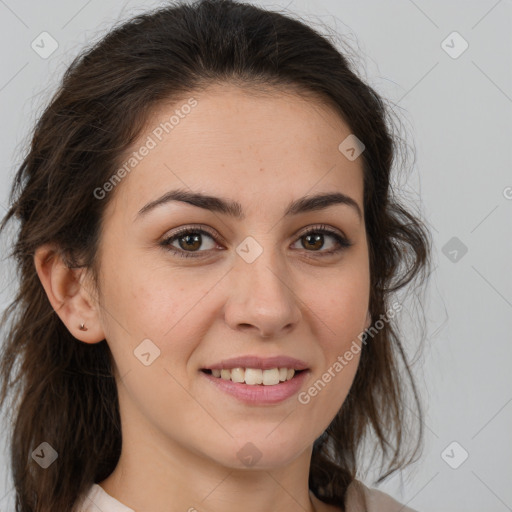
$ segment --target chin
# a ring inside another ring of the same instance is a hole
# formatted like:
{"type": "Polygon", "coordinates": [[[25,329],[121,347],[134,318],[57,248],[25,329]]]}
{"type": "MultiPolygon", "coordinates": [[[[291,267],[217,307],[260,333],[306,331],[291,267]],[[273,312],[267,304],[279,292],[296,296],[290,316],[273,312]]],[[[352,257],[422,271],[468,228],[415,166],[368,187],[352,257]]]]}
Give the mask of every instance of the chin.
{"type": "Polygon", "coordinates": [[[259,435],[246,436],[242,439],[232,439],[230,445],[224,445],[222,453],[215,457],[216,461],[231,469],[264,470],[276,469],[285,466],[289,464],[304,452],[304,440],[300,439],[295,439],[288,437],[286,441],[280,435],[271,440],[272,434],[268,435],[271,429],[259,435]],[[226,457],[226,453],[231,453],[232,456],[226,457]]]}

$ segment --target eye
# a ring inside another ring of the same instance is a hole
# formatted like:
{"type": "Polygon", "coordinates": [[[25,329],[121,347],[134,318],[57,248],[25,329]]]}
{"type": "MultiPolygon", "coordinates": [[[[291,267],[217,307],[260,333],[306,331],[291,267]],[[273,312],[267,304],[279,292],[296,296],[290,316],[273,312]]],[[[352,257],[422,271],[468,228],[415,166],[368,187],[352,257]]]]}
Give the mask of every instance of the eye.
{"type": "MultiPolygon", "coordinates": [[[[207,252],[215,247],[216,236],[203,226],[198,227],[186,226],[171,235],[160,242],[161,246],[180,257],[193,257],[197,258],[202,256],[196,253],[207,252]],[[204,250],[198,250],[202,246],[205,236],[214,242],[211,247],[204,250]]],[[[318,253],[313,256],[318,257],[329,256],[340,252],[353,245],[349,240],[339,233],[325,226],[321,225],[310,229],[300,235],[299,239],[295,243],[301,242],[302,247],[308,252],[318,253]],[[320,249],[324,246],[326,237],[334,240],[333,247],[328,250],[321,251],[320,249]]]]}
{"type": "Polygon", "coordinates": [[[205,235],[209,238],[215,241],[214,235],[202,228],[183,227],[171,236],[164,239],[160,244],[160,245],[180,257],[199,257],[193,253],[200,252],[206,252],[196,250],[203,244],[203,236],[205,235]],[[179,247],[173,246],[174,242],[178,243],[179,247]]]}
{"type": "Polygon", "coordinates": [[[302,246],[306,249],[313,249],[306,252],[318,252],[320,257],[336,254],[353,245],[349,240],[339,233],[323,225],[312,228],[301,234],[296,243],[300,241],[302,246]],[[325,237],[329,237],[334,240],[334,247],[328,250],[320,251],[320,250],[325,244],[325,237]]]}

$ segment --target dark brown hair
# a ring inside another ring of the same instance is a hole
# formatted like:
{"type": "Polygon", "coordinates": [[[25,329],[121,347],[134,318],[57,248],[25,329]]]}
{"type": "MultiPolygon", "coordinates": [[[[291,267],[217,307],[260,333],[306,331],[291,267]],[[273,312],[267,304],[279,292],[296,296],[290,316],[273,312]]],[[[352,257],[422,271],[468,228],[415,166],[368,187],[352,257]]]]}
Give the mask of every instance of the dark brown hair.
{"type": "MultiPolygon", "coordinates": [[[[170,102],[212,84],[229,82],[256,88],[292,90],[315,95],[336,109],[365,147],[361,157],[364,171],[364,208],[370,260],[370,311],[374,321],[385,315],[394,293],[416,279],[423,284],[430,261],[430,234],[418,215],[406,209],[392,193],[390,177],[401,139],[393,132],[390,111],[380,96],[353,71],[347,56],[334,43],[298,19],[231,0],[204,0],[190,4],[168,5],[137,16],[115,28],[73,60],[53,98],[36,123],[28,151],[14,178],[9,210],[0,227],[2,233],[9,220],[18,219],[19,229],[11,256],[16,260],[19,284],[15,298],[5,311],[2,321],[5,336],[0,363],[1,405],[12,391],[10,452],[17,512],[68,512],[93,483],[101,482],[114,470],[120,455],[122,439],[114,365],[106,339],[93,345],[76,341],[54,311],[33,265],[36,248],[52,242],[71,267],[91,268],[98,289],[98,245],[103,212],[114,192],[99,201],[92,192],[106,182],[122,162],[121,158],[140,135],[152,111],[161,101],[170,102]],[[33,461],[32,452],[44,441],[58,451],[58,460],[45,470],[33,461]]],[[[346,490],[360,468],[360,449],[367,437],[373,435],[382,451],[381,480],[416,459],[423,445],[422,410],[411,369],[394,321],[386,321],[376,334],[364,341],[358,371],[344,404],[322,437],[315,442],[309,477],[309,488],[323,501],[343,507],[346,490]],[[411,390],[417,419],[415,432],[406,422],[406,390],[411,390]]]]}

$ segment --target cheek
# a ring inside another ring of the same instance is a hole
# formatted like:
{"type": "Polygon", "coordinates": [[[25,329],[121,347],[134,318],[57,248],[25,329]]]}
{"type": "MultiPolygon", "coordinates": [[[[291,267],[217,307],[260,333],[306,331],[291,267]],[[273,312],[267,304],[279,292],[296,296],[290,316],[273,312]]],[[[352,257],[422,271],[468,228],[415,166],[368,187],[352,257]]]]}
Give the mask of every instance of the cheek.
{"type": "Polygon", "coordinates": [[[133,356],[144,341],[150,347],[159,355],[153,363],[157,366],[164,366],[175,374],[196,348],[197,340],[201,340],[209,322],[207,311],[212,311],[212,305],[208,306],[209,298],[209,284],[200,275],[171,270],[167,267],[154,268],[141,261],[136,265],[131,266],[129,261],[119,261],[108,275],[105,300],[106,318],[110,334],[108,341],[120,368],[126,370],[138,362],[133,356]]]}
{"type": "Polygon", "coordinates": [[[336,276],[331,274],[324,279],[315,281],[315,293],[308,292],[306,288],[301,292],[303,297],[308,297],[306,310],[311,317],[312,325],[316,325],[318,330],[317,337],[333,349],[340,350],[358,336],[364,329],[369,300],[369,281],[367,273],[364,269],[358,269],[344,268],[336,276]]]}
{"type": "Polygon", "coordinates": [[[348,352],[342,350],[333,353],[326,363],[324,367],[318,370],[302,392],[298,396],[300,407],[304,407],[305,415],[309,422],[311,418],[318,418],[326,427],[333,419],[339,411],[343,404],[349,392],[358,368],[360,353],[355,343],[354,348],[349,350],[351,355],[348,361],[344,355],[348,352]]]}
{"type": "Polygon", "coordinates": [[[191,308],[191,304],[202,291],[178,272],[173,272],[163,266],[155,268],[154,264],[142,258],[133,261],[129,258],[119,259],[108,275],[107,283],[108,301],[123,319],[125,323],[131,326],[135,334],[137,329],[150,332],[159,337],[173,327],[186,313],[191,308]]]}

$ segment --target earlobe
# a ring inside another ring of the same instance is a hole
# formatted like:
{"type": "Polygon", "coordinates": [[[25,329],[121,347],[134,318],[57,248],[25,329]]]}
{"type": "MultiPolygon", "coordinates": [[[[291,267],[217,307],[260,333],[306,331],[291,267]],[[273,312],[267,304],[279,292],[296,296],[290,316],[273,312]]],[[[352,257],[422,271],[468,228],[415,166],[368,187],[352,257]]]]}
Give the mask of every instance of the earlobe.
{"type": "Polygon", "coordinates": [[[95,343],[101,341],[105,338],[96,306],[89,298],[91,294],[85,289],[82,277],[85,268],[75,269],[69,268],[58,249],[54,245],[46,244],[37,249],[34,256],[34,264],[41,283],[54,310],[73,336],[86,343],[95,343]]]}

